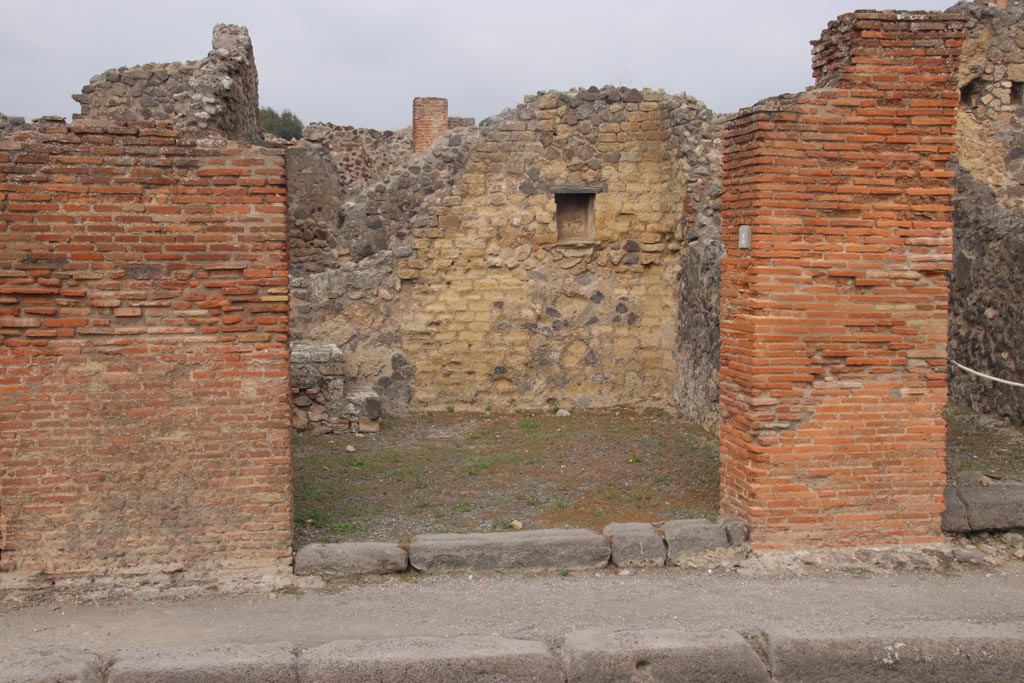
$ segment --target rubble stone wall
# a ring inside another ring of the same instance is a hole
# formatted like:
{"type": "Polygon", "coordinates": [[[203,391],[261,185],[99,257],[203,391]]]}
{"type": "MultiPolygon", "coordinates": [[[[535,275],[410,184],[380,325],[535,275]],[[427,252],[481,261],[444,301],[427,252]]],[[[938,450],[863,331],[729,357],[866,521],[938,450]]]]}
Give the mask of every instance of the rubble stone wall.
{"type": "Polygon", "coordinates": [[[213,48],[207,57],[200,60],[177,63],[153,64],[112,69],[96,76],[74,98],[81,106],[81,116],[86,119],[103,119],[131,123],[169,122],[177,128],[218,131],[233,139],[256,140],[261,137],[257,120],[258,106],[258,78],[250,39],[245,27],[217,24],[213,32],[213,48]]]}
{"type": "Polygon", "coordinates": [[[392,169],[403,163],[413,154],[411,128],[406,128],[395,131],[382,131],[323,123],[314,123],[305,127],[300,145],[325,150],[336,170],[342,186],[348,189],[356,189],[367,183],[386,179],[392,169]]]}
{"type": "Polygon", "coordinates": [[[234,569],[256,572],[286,571],[289,565],[292,517],[290,446],[291,428],[288,353],[288,286],[285,214],[286,185],[283,153],[200,133],[80,121],[72,125],[51,123],[0,138],[0,393],[0,583],[37,575],[45,578],[234,569]]]}
{"type": "MultiPolygon", "coordinates": [[[[412,393],[412,370],[403,353],[399,298],[406,293],[397,272],[397,260],[413,256],[411,226],[427,225],[432,219],[425,208],[436,205],[450,190],[480,138],[479,128],[467,128],[447,133],[439,143],[390,171],[390,175],[349,195],[338,181],[326,157],[312,150],[289,151],[289,210],[294,220],[292,245],[301,249],[309,242],[298,232],[300,216],[311,216],[327,247],[291,270],[292,336],[298,342],[334,344],[341,351],[346,393],[365,395],[373,391],[380,396],[385,413],[409,409],[412,393]]],[[[348,409],[339,405],[333,412],[342,413],[348,409]]]]}
{"type": "Polygon", "coordinates": [[[721,392],[721,479],[723,512],[749,522],[754,548],[930,542],[939,539],[944,481],[948,275],[952,265],[951,157],[955,150],[956,66],[964,31],[961,15],[923,12],[857,12],[832,22],[815,47],[816,89],[765,101],[731,118],[725,131],[723,217],[721,392]],[[740,248],[740,234],[751,229],[751,248],[740,248]]]}
{"type": "MultiPolygon", "coordinates": [[[[968,32],[958,74],[961,97],[957,120],[958,127],[954,229],[956,247],[951,281],[950,358],[989,375],[1024,383],[1024,280],[1022,268],[1024,261],[1024,2],[1016,0],[1002,10],[986,4],[962,3],[955,8],[967,18],[968,32]]],[[[951,367],[950,390],[952,401],[1024,425],[1024,390],[978,378],[951,367]]]]}
{"type": "Polygon", "coordinates": [[[342,350],[347,386],[378,392],[385,410],[456,408],[637,405],[685,407],[698,419],[714,422],[716,342],[704,327],[716,324],[717,206],[720,191],[714,115],[693,98],[619,88],[539,94],[481,127],[460,127],[443,134],[429,148],[390,170],[388,177],[352,196],[323,176],[330,164],[321,156],[289,161],[290,196],[298,251],[309,247],[310,230],[319,230],[324,247],[303,266],[293,266],[293,330],[298,339],[336,344],[342,350]],[[558,195],[590,196],[594,233],[590,237],[558,240],[558,195]],[[695,302],[694,329],[679,320],[682,259],[692,262],[687,294],[695,302]],[[298,222],[319,201],[316,223],[298,236],[298,222]],[[701,341],[680,353],[682,333],[701,341]],[[679,379],[682,366],[697,380],[679,379]]]}

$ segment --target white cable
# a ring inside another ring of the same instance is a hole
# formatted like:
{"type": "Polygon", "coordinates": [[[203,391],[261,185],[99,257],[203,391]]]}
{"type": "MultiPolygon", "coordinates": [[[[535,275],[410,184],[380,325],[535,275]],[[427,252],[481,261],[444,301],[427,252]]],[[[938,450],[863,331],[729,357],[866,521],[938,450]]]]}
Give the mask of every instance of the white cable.
{"type": "Polygon", "coordinates": [[[1024,387],[1024,383],[1015,382],[994,377],[980,372],[963,365],[953,360],[949,360],[950,363],[971,374],[993,381],[1017,387],[1024,387]]]}

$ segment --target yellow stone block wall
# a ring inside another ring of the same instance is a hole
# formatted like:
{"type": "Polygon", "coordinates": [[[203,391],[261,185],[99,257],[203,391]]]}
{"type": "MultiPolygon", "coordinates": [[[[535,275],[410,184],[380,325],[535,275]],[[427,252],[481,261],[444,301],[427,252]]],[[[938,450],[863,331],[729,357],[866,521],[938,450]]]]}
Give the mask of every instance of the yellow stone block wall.
{"type": "Polygon", "coordinates": [[[679,160],[671,144],[670,106],[679,103],[660,92],[617,91],[542,93],[485,130],[454,189],[430,208],[437,224],[412,230],[413,256],[396,264],[403,288],[397,313],[404,353],[414,370],[412,409],[466,410],[627,405],[671,407],[677,369],[673,351],[678,343],[679,269],[686,187],[679,160]],[[562,245],[557,242],[555,190],[568,187],[594,188],[594,238],[591,244],[562,245]]]}

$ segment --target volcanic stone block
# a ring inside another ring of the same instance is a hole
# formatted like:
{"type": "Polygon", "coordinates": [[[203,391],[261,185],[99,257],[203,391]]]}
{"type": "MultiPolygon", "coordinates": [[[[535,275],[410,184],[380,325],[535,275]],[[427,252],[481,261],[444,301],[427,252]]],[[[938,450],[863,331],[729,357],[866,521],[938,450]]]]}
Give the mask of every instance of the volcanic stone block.
{"type": "Polygon", "coordinates": [[[491,637],[470,637],[448,638],[419,637],[376,640],[359,640],[337,641],[302,653],[299,657],[299,679],[304,683],[362,683],[369,680],[378,683],[413,683],[443,681],[447,683],[511,683],[519,682],[558,683],[564,681],[559,663],[543,643],[491,637]]]}
{"type": "Polygon", "coordinates": [[[1001,530],[1024,528],[1024,485],[995,483],[990,485],[958,486],[954,492],[964,506],[970,531],[1001,530]]]}
{"type": "Polygon", "coordinates": [[[947,486],[944,490],[944,495],[945,509],[942,514],[942,530],[947,533],[968,533],[971,529],[966,508],[957,494],[957,490],[961,487],[953,486],[947,486]]]}
{"type": "Polygon", "coordinates": [[[251,645],[235,644],[166,649],[148,648],[125,649],[119,652],[109,672],[108,683],[232,683],[236,681],[260,681],[264,683],[296,683],[296,661],[290,643],[275,644],[251,645]]]}
{"type": "Polygon", "coordinates": [[[73,650],[61,650],[45,651],[41,650],[8,652],[0,650],[0,683],[50,683],[55,681],[70,683],[102,683],[102,662],[99,656],[93,653],[73,650]]]}
{"type": "Polygon", "coordinates": [[[468,570],[547,569],[576,569],[599,568],[607,565],[611,551],[607,539],[591,531],[580,529],[546,529],[516,532],[461,534],[425,534],[414,537],[410,550],[410,562],[414,568],[427,572],[438,572],[468,570]]]}
{"type": "Polygon", "coordinates": [[[662,528],[668,547],[668,564],[676,564],[688,557],[700,556],[709,551],[726,548],[730,545],[726,529],[719,525],[704,519],[692,519],[690,520],[673,520],[665,523],[662,528]]]}
{"type": "Polygon", "coordinates": [[[1024,667],[1024,640],[1020,636],[994,632],[988,635],[977,635],[977,631],[965,632],[935,633],[934,625],[929,625],[927,630],[865,635],[798,635],[782,632],[769,633],[768,657],[774,683],[792,683],[827,680],[831,683],[959,683],[966,680],[976,683],[1019,680],[1024,667]]]}
{"type": "Polygon", "coordinates": [[[295,554],[294,573],[298,575],[325,575],[346,576],[368,574],[382,574],[405,571],[408,567],[408,556],[405,550],[396,544],[372,542],[351,542],[353,543],[311,544],[303,547],[295,554]]]}
{"type": "Polygon", "coordinates": [[[563,650],[563,658],[568,683],[615,683],[622,681],[679,682],[700,681],[704,683],[768,683],[770,678],[766,668],[751,646],[738,633],[727,631],[708,633],[690,633],[672,630],[647,630],[630,632],[588,631],[573,633],[566,638],[563,650]]]}
{"type": "Polygon", "coordinates": [[[611,562],[617,566],[623,568],[664,566],[666,558],[666,544],[652,524],[643,523],[611,523],[604,528],[603,535],[611,540],[611,562]]]}
{"type": "Polygon", "coordinates": [[[725,529],[730,546],[736,547],[741,545],[749,540],[749,529],[746,523],[742,521],[727,517],[723,517],[720,521],[721,526],[725,529]]]}

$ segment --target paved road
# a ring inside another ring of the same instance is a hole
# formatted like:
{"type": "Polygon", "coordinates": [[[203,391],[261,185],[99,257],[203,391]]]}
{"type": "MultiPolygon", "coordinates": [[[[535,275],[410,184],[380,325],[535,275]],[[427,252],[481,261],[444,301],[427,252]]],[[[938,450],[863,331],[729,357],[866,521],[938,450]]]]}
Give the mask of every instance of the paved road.
{"type": "Polygon", "coordinates": [[[618,576],[608,572],[577,572],[572,575],[390,578],[344,586],[336,591],[288,595],[213,596],[184,599],[137,599],[98,605],[45,605],[0,612],[0,642],[4,648],[67,646],[107,651],[134,645],[184,645],[204,643],[261,643],[287,641],[306,647],[338,639],[428,635],[497,635],[554,642],[566,633],[587,628],[632,629],[669,628],[697,631],[724,629],[747,631],[780,627],[803,633],[869,633],[912,626],[965,635],[994,628],[1008,635],[1024,636],[1024,562],[991,572],[961,570],[951,574],[928,573],[883,575],[743,576],[734,574],[687,572],[674,569],[653,570],[618,576]]]}

